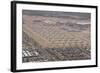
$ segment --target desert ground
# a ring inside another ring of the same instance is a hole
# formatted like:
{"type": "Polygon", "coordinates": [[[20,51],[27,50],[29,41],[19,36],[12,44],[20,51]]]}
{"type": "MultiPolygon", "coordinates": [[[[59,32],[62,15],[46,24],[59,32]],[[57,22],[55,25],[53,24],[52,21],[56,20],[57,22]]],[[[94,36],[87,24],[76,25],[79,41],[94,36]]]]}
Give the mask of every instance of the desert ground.
{"type": "Polygon", "coordinates": [[[22,22],[22,61],[23,63],[30,62],[41,62],[58,61],[76,60],[84,60],[91,59],[91,33],[90,26],[91,28],[90,14],[88,13],[73,13],[61,12],[43,11],[39,11],[23,10],[22,22]]]}

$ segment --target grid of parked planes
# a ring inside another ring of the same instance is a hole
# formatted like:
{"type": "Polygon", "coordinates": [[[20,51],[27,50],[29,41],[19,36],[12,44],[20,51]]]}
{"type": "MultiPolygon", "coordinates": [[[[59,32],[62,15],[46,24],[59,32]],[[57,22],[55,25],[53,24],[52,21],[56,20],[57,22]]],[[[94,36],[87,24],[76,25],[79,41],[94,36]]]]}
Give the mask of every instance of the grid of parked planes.
{"type": "MultiPolygon", "coordinates": [[[[83,24],[77,22],[80,20],[75,19],[59,17],[42,16],[37,16],[23,15],[23,30],[22,28],[23,34],[22,36],[23,40],[22,44],[23,46],[22,50],[23,58],[23,62],[39,62],[56,61],[73,60],[79,60],[88,59],[92,58],[90,56],[91,45],[90,36],[90,23],[85,23],[83,24]]],[[[81,19],[80,21],[82,21],[81,19]]],[[[85,21],[87,22],[87,20],[85,21]]]]}

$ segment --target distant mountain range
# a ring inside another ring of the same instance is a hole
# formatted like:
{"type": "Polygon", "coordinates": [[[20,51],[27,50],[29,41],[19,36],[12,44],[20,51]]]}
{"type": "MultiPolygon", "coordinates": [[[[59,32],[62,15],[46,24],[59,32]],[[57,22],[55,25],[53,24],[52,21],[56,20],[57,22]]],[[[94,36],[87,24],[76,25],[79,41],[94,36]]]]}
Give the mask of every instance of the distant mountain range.
{"type": "Polygon", "coordinates": [[[22,14],[27,15],[31,15],[40,16],[44,16],[57,17],[62,17],[74,19],[90,19],[91,15],[90,13],[86,13],[72,12],[68,12],[54,11],[48,11],[34,10],[24,10],[23,9],[22,14]]]}

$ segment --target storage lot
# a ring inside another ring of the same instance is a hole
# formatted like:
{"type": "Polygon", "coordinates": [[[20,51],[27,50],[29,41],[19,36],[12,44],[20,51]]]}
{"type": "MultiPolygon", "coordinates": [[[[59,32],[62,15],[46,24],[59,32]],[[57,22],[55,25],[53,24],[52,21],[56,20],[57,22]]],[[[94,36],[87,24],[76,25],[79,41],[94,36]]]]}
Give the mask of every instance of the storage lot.
{"type": "Polygon", "coordinates": [[[33,16],[23,15],[23,46],[23,62],[35,62],[52,61],[56,61],[73,60],[77,60],[90,59],[91,57],[90,52],[91,48],[90,33],[90,23],[89,26],[85,25],[84,26],[84,30],[80,25],[73,22],[65,21],[68,19],[63,18],[49,17],[37,16],[33,16]],[[76,24],[77,26],[77,27],[75,26],[76,24]]]}

